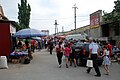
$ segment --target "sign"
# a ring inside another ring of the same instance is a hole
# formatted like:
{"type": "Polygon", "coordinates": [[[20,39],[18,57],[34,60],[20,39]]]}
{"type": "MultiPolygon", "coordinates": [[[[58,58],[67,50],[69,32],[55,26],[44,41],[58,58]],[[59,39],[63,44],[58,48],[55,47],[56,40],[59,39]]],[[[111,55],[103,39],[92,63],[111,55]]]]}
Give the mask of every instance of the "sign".
{"type": "Polygon", "coordinates": [[[99,10],[91,14],[90,15],[90,28],[95,28],[99,27],[100,23],[100,20],[102,16],[102,12],[103,11],[99,10]]]}
{"type": "Polygon", "coordinates": [[[44,34],[49,35],[49,30],[42,30],[40,31],[44,33],[44,34]]]}
{"type": "Polygon", "coordinates": [[[10,33],[16,33],[16,28],[10,24],[10,33]]]}

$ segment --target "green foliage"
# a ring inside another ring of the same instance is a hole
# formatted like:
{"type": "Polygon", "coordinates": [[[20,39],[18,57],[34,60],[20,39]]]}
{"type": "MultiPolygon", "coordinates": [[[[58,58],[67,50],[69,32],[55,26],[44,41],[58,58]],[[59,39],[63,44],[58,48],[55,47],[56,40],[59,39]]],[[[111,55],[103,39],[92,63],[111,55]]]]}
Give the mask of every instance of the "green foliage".
{"type": "Polygon", "coordinates": [[[119,13],[120,13],[120,0],[118,0],[114,2],[115,4],[115,6],[114,7],[116,12],[119,13]]]}
{"type": "Polygon", "coordinates": [[[120,21],[120,0],[116,0],[118,1],[114,1],[115,5],[113,11],[110,13],[102,12],[104,13],[103,20],[103,21],[107,22],[111,21],[109,22],[119,23],[120,21]]]}
{"type": "Polygon", "coordinates": [[[18,8],[19,10],[18,15],[19,23],[21,27],[20,26],[18,30],[22,29],[29,28],[30,16],[31,12],[30,14],[31,10],[31,8],[29,4],[27,4],[27,0],[21,0],[21,4],[18,4],[18,8]]]}
{"type": "Polygon", "coordinates": [[[113,13],[111,12],[112,13],[107,13],[103,11],[104,16],[103,17],[103,21],[106,22],[111,22],[113,18],[113,13]]]}
{"type": "Polygon", "coordinates": [[[114,31],[115,31],[115,35],[120,35],[120,0],[116,0],[118,1],[114,1],[115,5],[113,11],[110,13],[102,12],[104,13],[103,20],[104,23],[109,23],[109,27],[113,27],[114,31]]]}
{"type": "Polygon", "coordinates": [[[120,0],[118,0],[114,2],[115,4],[114,8],[116,9],[112,10],[115,12],[115,16],[117,21],[120,22],[120,0]]]}

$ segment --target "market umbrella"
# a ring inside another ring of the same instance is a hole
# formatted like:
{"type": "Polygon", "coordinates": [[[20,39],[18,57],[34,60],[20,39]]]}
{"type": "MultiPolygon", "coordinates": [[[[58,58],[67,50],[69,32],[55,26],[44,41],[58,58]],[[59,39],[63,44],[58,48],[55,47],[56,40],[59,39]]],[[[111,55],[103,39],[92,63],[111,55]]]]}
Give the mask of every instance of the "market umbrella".
{"type": "Polygon", "coordinates": [[[31,37],[31,38],[39,41],[40,40],[42,39],[39,37],[31,37]]]}
{"type": "Polygon", "coordinates": [[[43,32],[40,31],[35,29],[27,28],[28,29],[24,29],[20,30],[14,34],[14,37],[23,38],[35,37],[39,37],[46,36],[43,32]]]}

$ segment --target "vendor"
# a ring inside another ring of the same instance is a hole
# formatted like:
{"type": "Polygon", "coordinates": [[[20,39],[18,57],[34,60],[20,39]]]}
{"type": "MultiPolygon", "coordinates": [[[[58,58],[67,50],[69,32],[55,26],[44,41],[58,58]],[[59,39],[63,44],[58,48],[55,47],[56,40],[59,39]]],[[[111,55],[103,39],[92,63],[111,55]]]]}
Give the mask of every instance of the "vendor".
{"type": "Polygon", "coordinates": [[[31,46],[28,46],[28,56],[32,61],[33,57],[32,55],[33,53],[31,50],[31,46]]]}
{"type": "Polygon", "coordinates": [[[19,39],[17,43],[17,47],[18,49],[22,48],[22,41],[19,39]]]}

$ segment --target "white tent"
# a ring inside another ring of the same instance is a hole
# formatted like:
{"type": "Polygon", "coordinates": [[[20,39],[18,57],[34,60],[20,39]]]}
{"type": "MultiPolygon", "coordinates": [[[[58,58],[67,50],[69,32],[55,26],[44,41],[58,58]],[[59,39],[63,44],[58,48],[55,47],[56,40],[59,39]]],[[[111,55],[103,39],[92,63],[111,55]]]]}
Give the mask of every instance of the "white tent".
{"type": "Polygon", "coordinates": [[[74,35],[67,35],[66,38],[68,40],[72,38],[74,40],[85,40],[86,39],[86,35],[76,34],[72,34],[74,35]]]}

